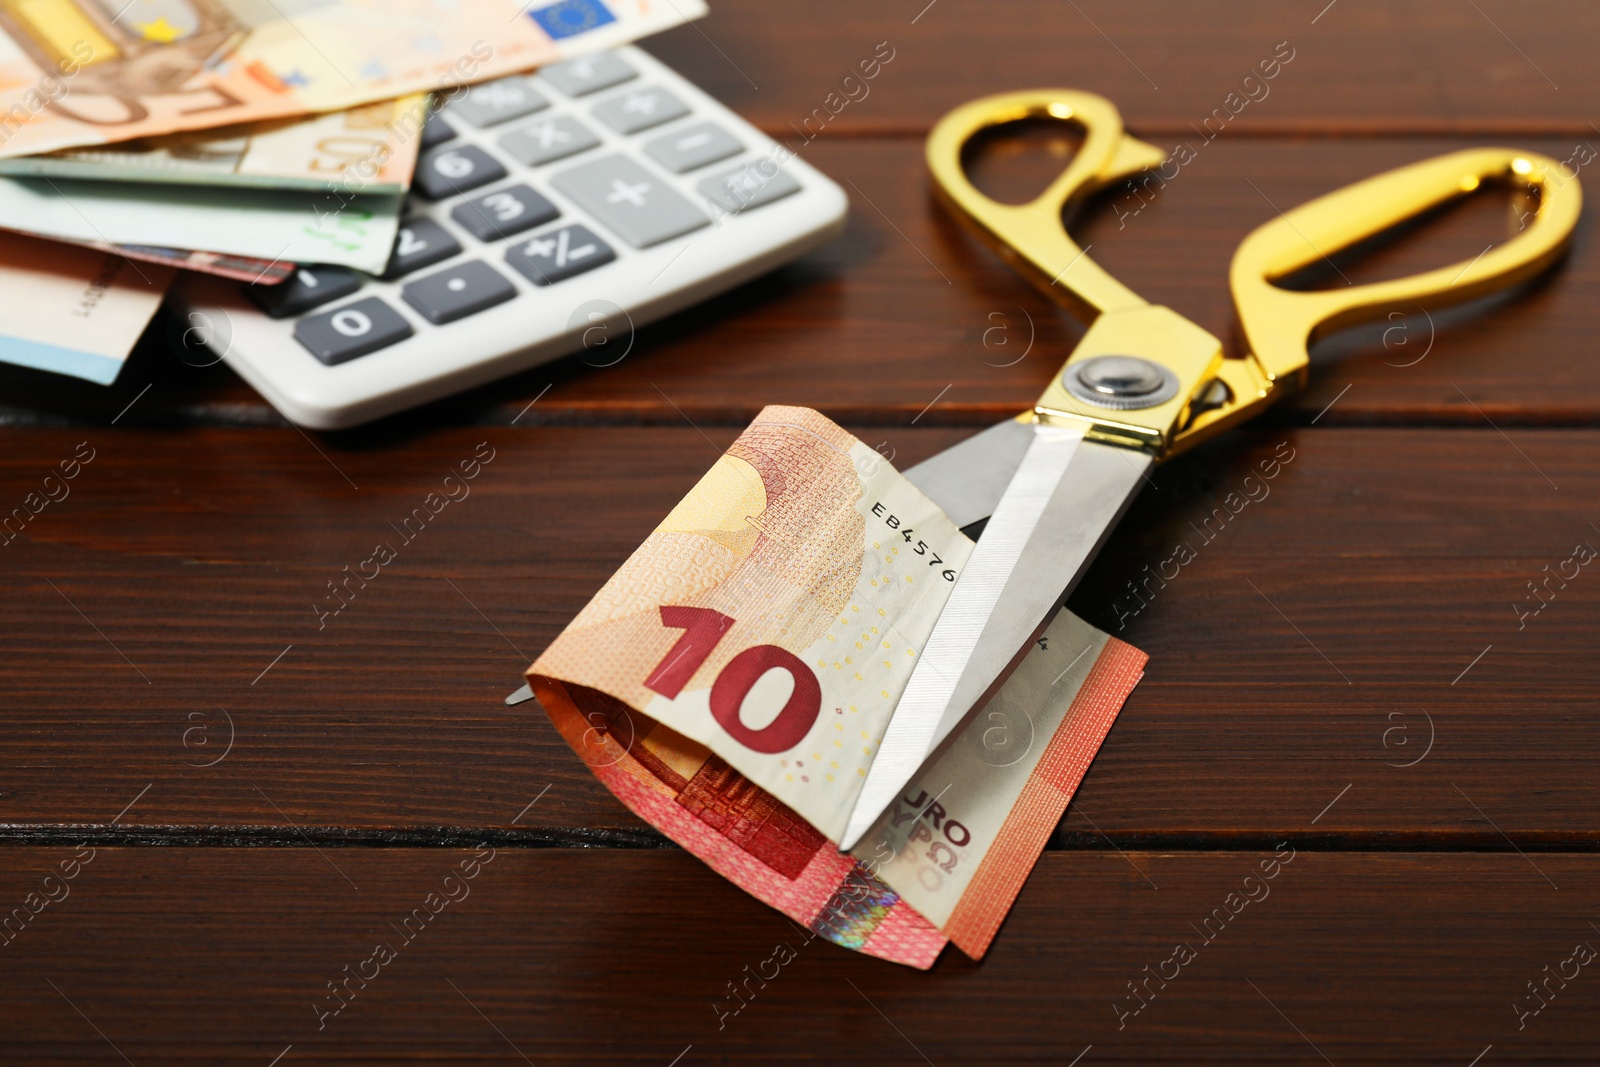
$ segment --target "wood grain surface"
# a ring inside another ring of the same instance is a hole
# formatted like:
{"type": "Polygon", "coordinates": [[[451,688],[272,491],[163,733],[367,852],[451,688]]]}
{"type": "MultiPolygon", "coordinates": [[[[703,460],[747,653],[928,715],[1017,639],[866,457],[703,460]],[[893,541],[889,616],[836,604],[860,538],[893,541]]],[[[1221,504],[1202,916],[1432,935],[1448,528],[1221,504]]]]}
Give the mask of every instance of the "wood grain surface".
{"type": "MultiPolygon", "coordinates": [[[[1595,7],[1572,0],[1235,3],[820,3],[797,9],[715,0],[713,15],[647,46],[841,182],[853,205],[844,237],[789,267],[631,336],[626,358],[575,357],[353,432],[302,434],[226,370],[173,350],[171,320],[157,321],[112,389],[0,366],[0,517],[18,507],[64,459],[81,462],[68,494],[0,538],[0,1063],[386,1064],[1047,1063],[1581,1063],[1600,1056],[1600,992],[1574,947],[1599,944],[1600,576],[1543,584],[1578,543],[1600,544],[1600,372],[1595,369],[1597,253],[1588,222],[1556,271],[1517,292],[1459,310],[1426,307],[1319,343],[1310,387],[1251,424],[1157,470],[1072,599],[1073,610],[1150,653],[1150,664],[985,961],[950,951],[926,974],[810,943],[735,1015],[729,989],[800,934],[629,814],[568,751],[535,704],[503,705],[527,665],[765,403],[814,405],[906,466],[1031,403],[1082,330],[953,226],[928,196],[921,138],[949,107],[985,93],[1054,83],[1112,95],[1137,135],[1197,156],[1155,194],[1108,190],[1072,224],[1095,258],[1138,291],[1239,346],[1225,270],[1238,240],[1281,210],[1380,170],[1474,144],[1509,143],[1568,161],[1600,149],[1595,7]],[[397,528],[451,467],[487,455],[470,494],[409,535],[397,528]],[[483,845],[494,859],[413,939],[395,927],[483,845]],[[399,556],[334,616],[314,607],[381,540],[399,556]],[[334,1016],[329,991],[381,941],[398,956],[334,1016]],[[1276,851],[1295,856],[1249,905],[1234,896],[1276,851]],[[1230,92],[1257,96],[1206,138],[1230,92]],[[1153,579],[1181,543],[1195,554],[1173,577],[1153,579]],[[889,51],[869,83],[843,79],[889,51]],[[1171,978],[1176,944],[1195,955],[1171,978]]],[[[1295,282],[1337,287],[1472,258],[1515,226],[1516,205],[1491,193],[1295,282]]],[[[974,178],[997,197],[1021,199],[1064,166],[1071,139],[1037,130],[979,153],[974,178]]]]}
{"type": "MultiPolygon", "coordinates": [[[[697,421],[741,426],[769,401],[814,406],[840,421],[984,426],[1032,405],[1083,329],[957,228],[929,197],[920,139],[819,143],[801,152],[845,187],[854,205],[844,237],[798,262],[683,314],[614,339],[626,356],[596,350],[382,422],[365,435],[468,423],[681,423],[684,412],[697,421]]],[[[1328,338],[1315,347],[1312,387],[1283,401],[1270,417],[1282,424],[1307,424],[1337,399],[1318,424],[1598,425],[1591,330],[1600,256],[1593,241],[1580,240],[1561,269],[1516,292],[1462,308],[1426,307],[1328,338]]],[[[1107,193],[1073,230],[1099,263],[1151,301],[1170,306],[1220,337],[1231,354],[1240,355],[1227,271],[1234,249],[1247,233],[1285,209],[1374,173],[1480,142],[1462,138],[1314,140],[1293,143],[1221,137],[1161,190],[1107,193]]],[[[117,425],[282,424],[270,407],[223,366],[194,367],[172,351],[168,337],[183,333],[168,320],[154,326],[112,390],[15,367],[0,367],[0,423],[107,425],[150,383],[155,386],[117,425]]],[[[1510,233],[1515,217],[1508,196],[1485,193],[1402,239],[1356,259],[1337,256],[1320,285],[1400,276],[1475,257],[1510,233]]],[[[1029,151],[980,159],[979,178],[997,194],[1016,195],[1040,188],[1065,164],[1042,142],[1029,151]]],[[[1566,160],[1573,145],[1553,138],[1516,138],[1515,144],[1566,160]]]]}
{"type": "MultiPolygon", "coordinates": [[[[310,441],[294,430],[12,431],[4,435],[0,498],[22,500],[53,456],[70,456],[84,439],[97,451],[65,502],[48,507],[6,548],[8,612],[0,656],[10,689],[8,776],[0,817],[6,824],[105,823],[140,785],[157,783],[121,829],[343,827],[370,830],[495,827],[542,833],[642,829],[569,752],[535,705],[503,706],[523,670],[706,469],[735,430],[682,427],[447,429],[359,448],[310,441]],[[456,461],[491,451],[469,494],[420,530],[398,527],[456,461]],[[381,541],[399,556],[335,616],[314,608],[381,541]],[[554,781],[551,797],[512,825],[527,800],[554,781]]],[[[1586,714],[1600,675],[1593,649],[1600,580],[1584,571],[1525,620],[1512,608],[1580,542],[1600,543],[1596,431],[1245,429],[1158,470],[1070,603],[1083,617],[1147,650],[1152,661],[1073,806],[1116,836],[1310,832],[1309,818],[1348,784],[1353,788],[1317,829],[1362,835],[1447,835],[1482,848],[1540,841],[1600,843],[1592,770],[1600,749],[1586,714]],[[1166,582],[1159,574],[1182,543],[1197,557],[1166,582]]],[[[859,428],[908,464],[959,438],[956,430],[859,428]]],[[[1089,822],[1069,814],[1065,828],[1089,834],[1089,822]]]]}
{"type": "Polygon", "coordinates": [[[1229,125],[1266,136],[1536,132],[1592,137],[1598,74],[1584,46],[1600,28],[1600,12],[1580,0],[1355,3],[1350,0],[1295,0],[1267,5],[1213,0],[1175,4],[1152,0],[1078,0],[1060,5],[1007,0],[979,4],[913,0],[871,5],[823,0],[773,30],[773,13],[754,3],[720,4],[703,23],[677,29],[646,45],[775,135],[790,134],[819,107],[832,113],[822,136],[924,133],[942,113],[976,95],[1039,85],[1066,85],[1112,96],[1132,126],[1180,133],[1224,105],[1230,92],[1250,101],[1229,125]],[[895,57],[864,85],[860,64],[876,55],[883,41],[895,57]],[[1293,56],[1265,81],[1261,65],[1277,55],[1293,56]]]}
{"type": "Polygon", "coordinates": [[[1600,943],[1586,906],[1600,890],[1600,859],[1592,855],[1360,855],[1314,852],[1289,846],[1274,851],[1050,853],[1041,861],[986,959],[976,964],[950,948],[932,973],[910,970],[815,941],[681,852],[472,849],[37,849],[7,864],[0,881],[6,903],[34,892],[63,859],[91,858],[3,949],[7,1064],[180,1064],[262,1067],[270,1063],[609,1064],[881,1063],[885,1065],[1163,1063],[1390,1063],[1464,1065],[1493,1046],[1483,1062],[1593,1062],[1600,981],[1572,960],[1575,946],[1600,943]],[[380,943],[394,956],[380,968],[372,960],[380,943]]]}

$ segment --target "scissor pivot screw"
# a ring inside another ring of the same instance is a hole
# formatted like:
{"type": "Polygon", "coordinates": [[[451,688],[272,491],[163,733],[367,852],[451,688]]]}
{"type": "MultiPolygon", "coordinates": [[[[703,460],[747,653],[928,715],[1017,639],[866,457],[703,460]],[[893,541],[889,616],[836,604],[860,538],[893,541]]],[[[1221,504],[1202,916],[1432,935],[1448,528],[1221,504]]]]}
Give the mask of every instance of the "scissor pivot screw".
{"type": "Polygon", "coordinates": [[[1062,384],[1072,396],[1086,403],[1111,409],[1130,410],[1156,406],[1166,402],[1176,395],[1179,385],[1176,375],[1166,368],[1149,360],[1134,356],[1104,355],[1073,363],[1063,374],[1062,384]]]}

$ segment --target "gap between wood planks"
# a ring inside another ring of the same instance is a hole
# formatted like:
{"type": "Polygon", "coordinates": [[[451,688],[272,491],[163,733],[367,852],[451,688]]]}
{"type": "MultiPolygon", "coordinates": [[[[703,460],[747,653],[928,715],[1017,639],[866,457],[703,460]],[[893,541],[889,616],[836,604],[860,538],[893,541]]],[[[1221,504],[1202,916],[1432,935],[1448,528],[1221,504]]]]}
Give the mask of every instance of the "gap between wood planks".
{"type": "MultiPolygon", "coordinates": [[[[0,824],[0,850],[10,847],[68,847],[86,843],[98,847],[379,848],[468,848],[487,843],[497,848],[545,849],[676,850],[680,847],[654,830],[522,828],[452,826],[392,828],[179,825],[110,827],[100,824],[0,824]]],[[[1480,831],[1307,831],[1112,832],[1106,836],[1091,830],[1057,829],[1045,851],[1226,852],[1272,851],[1284,841],[1306,852],[1484,853],[1600,853],[1600,831],[1518,831],[1514,842],[1487,827],[1480,831]]]]}
{"type": "MultiPolygon", "coordinates": [[[[1594,137],[1595,128],[1582,120],[1468,119],[1445,121],[1401,117],[1391,120],[1263,119],[1228,127],[1227,137],[1253,140],[1412,138],[1471,138],[1479,141],[1501,137],[1594,137]]],[[[862,120],[828,127],[815,140],[924,139],[932,125],[908,122],[862,120]]],[[[1124,115],[1129,132],[1142,139],[1154,140],[1193,135],[1194,129],[1189,123],[1166,120],[1143,121],[1124,115]]],[[[796,140],[793,127],[751,120],[761,131],[776,140],[796,140]]]]}
{"type": "MultiPolygon", "coordinates": [[[[1284,406],[1267,411],[1251,425],[1278,428],[1363,429],[1487,429],[1481,414],[1464,404],[1421,412],[1416,410],[1340,412],[1337,406],[1325,414],[1284,406]]],[[[684,426],[683,414],[668,407],[575,405],[565,408],[551,407],[515,422],[517,429],[556,427],[633,428],[684,426]]],[[[196,405],[126,428],[131,431],[196,428],[282,430],[292,425],[264,404],[242,410],[239,404],[196,405]]],[[[1572,413],[1490,407],[1496,426],[1525,430],[1580,430],[1600,428],[1600,412],[1572,413]]],[[[929,411],[915,429],[983,428],[1018,414],[1020,406],[996,405],[952,405],[929,411]]],[[[843,426],[866,428],[907,428],[919,409],[910,405],[887,407],[826,406],[821,413],[843,426]]],[[[423,416],[400,432],[410,434],[468,426],[503,428],[512,426],[519,405],[511,404],[480,412],[468,421],[453,420],[447,412],[423,416]]],[[[80,427],[117,432],[90,418],[76,419],[0,405],[0,431],[80,427]]],[[[696,424],[709,427],[742,429],[752,421],[762,405],[690,408],[696,424]]],[[[354,440],[368,433],[382,435],[397,432],[396,418],[365,427],[335,432],[328,437],[354,440]]]]}

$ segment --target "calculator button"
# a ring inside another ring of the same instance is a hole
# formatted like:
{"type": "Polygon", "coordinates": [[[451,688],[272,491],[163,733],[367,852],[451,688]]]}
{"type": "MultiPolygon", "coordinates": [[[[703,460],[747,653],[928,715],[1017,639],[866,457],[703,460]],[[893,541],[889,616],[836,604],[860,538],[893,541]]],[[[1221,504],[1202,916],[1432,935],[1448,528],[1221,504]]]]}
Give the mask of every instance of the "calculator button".
{"type": "Polygon", "coordinates": [[[539,72],[541,77],[569,96],[581,96],[625,82],[638,75],[624,60],[612,53],[601,53],[545,67],[539,72]]]}
{"type": "Polygon", "coordinates": [[[594,133],[574,119],[566,116],[543,119],[513,130],[503,135],[498,142],[501,148],[524,165],[535,166],[558,160],[599,145],[601,141],[594,133]]]}
{"type": "Polygon", "coordinates": [[[559,217],[559,209],[547,199],[525,185],[514,185],[459,204],[452,210],[452,218],[481,241],[493,241],[521,232],[559,217]]]}
{"type": "Polygon", "coordinates": [[[462,117],[479,128],[488,128],[538,111],[548,106],[548,102],[524,77],[512,76],[472,87],[468,92],[450,104],[449,113],[462,117]]]}
{"type": "Polygon", "coordinates": [[[615,252],[601,239],[583,225],[570,225],[531,238],[510,249],[506,257],[509,264],[537,285],[550,285],[615,260],[615,252]]]}
{"type": "Polygon", "coordinates": [[[595,116],[620,133],[630,134],[647,129],[689,113],[689,109],[681,100],[661,88],[650,87],[634,90],[596,105],[593,110],[595,116]]]}
{"type": "Polygon", "coordinates": [[[512,299],[517,293],[506,279],[484,263],[473,260],[407,284],[402,289],[402,298],[435,325],[451,322],[512,299]]]}
{"type": "Polygon", "coordinates": [[[331,301],[348,295],[358,290],[362,281],[355,272],[340,266],[306,265],[296,268],[287,280],[274,285],[247,284],[244,291],[270,318],[279,319],[294,316],[331,301]]]}
{"type": "Polygon", "coordinates": [[[505,177],[508,173],[503,166],[481,149],[472,145],[442,147],[426,154],[416,169],[415,183],[429,200],[437,200],[476,188],[505,177]]]}
{"type": "Polygon", "coordinates": [[[552,178],[553,185],[634,247],[646,248],[710,224],[707,216],[640,165],[622,156],[607,156],[562,172],[552,178]]]}
{"type": "Polygon", "coordinates": [[[700,123],[653,140],[644,145],[645,152],[668,170],[680,174],[729,157],[741,151],[743,147],[739,141],[719,127],[711,123],[700,123]]]}
{"type": "Polygon", "coordinates": [[[461,245],[447,231],[428,218],[416,218],[401,222],[393,251],[383,278],[395,279],[453,256],[461,251],[461,245]]]}
{"type": "Polygon", "coordinates": [[[377,297],[369,297],[338,309],[299,320],[294,326],[294,337],[322,363],[333,365],[364,355],[410,337],[414,331],[404,318],[377,297]]]}
{"type": "Polygon", "coordinates": [[[698,185],[699,191],[714,203],[735,214],[747,209],[759,207],[799,191],[800,187],[798,182],[770,160],[761,160],[707,178],[698,185]]]}
{"type": "Polygon", "coordinates": [[[421,137],[420,146],[424,151],[454,139],[457,135],[456,130],[435,111],[430,110],[423,126],[421,137]]]}

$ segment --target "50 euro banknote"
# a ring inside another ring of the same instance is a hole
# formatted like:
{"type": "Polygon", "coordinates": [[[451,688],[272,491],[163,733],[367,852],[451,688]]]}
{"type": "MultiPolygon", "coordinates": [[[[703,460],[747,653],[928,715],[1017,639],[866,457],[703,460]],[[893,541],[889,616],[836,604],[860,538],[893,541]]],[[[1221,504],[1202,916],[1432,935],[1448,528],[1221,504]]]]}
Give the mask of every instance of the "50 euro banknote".
{"type": "Polygon", "coordinates": [[[428,95],[419,93],[344,110],[300,118],[273,120],[117,142],[111,145],[0,159],[0,175],[191,185],[281,189],[330,189],[350,193],[402,193],[409,187],[420,147],[420,132],[428,111],[428,95]]]}
{"type": "Polygon", "coordinates": [[[702,0],[337,0],[0,0],[0,156],[24,155],[174,132],[337,110],[415,92],[445,90],[619,45],[705,14],[702,0]]]}
{"type": "Polygon", "coordinates": [[[975,957],[985,951],[1124,700],[1142,673],[1144,655],[1063,612],[994,700],[947,740],[851,855],[835,848],[918,654],[973,547],[937,507],[871,449],[817,413],[803,408],[768,407],[529,669],[529,684],[566,740],[629,808],[747,891],[835,943],[912,966],[929,967],[948,939],[975,957]]]}

